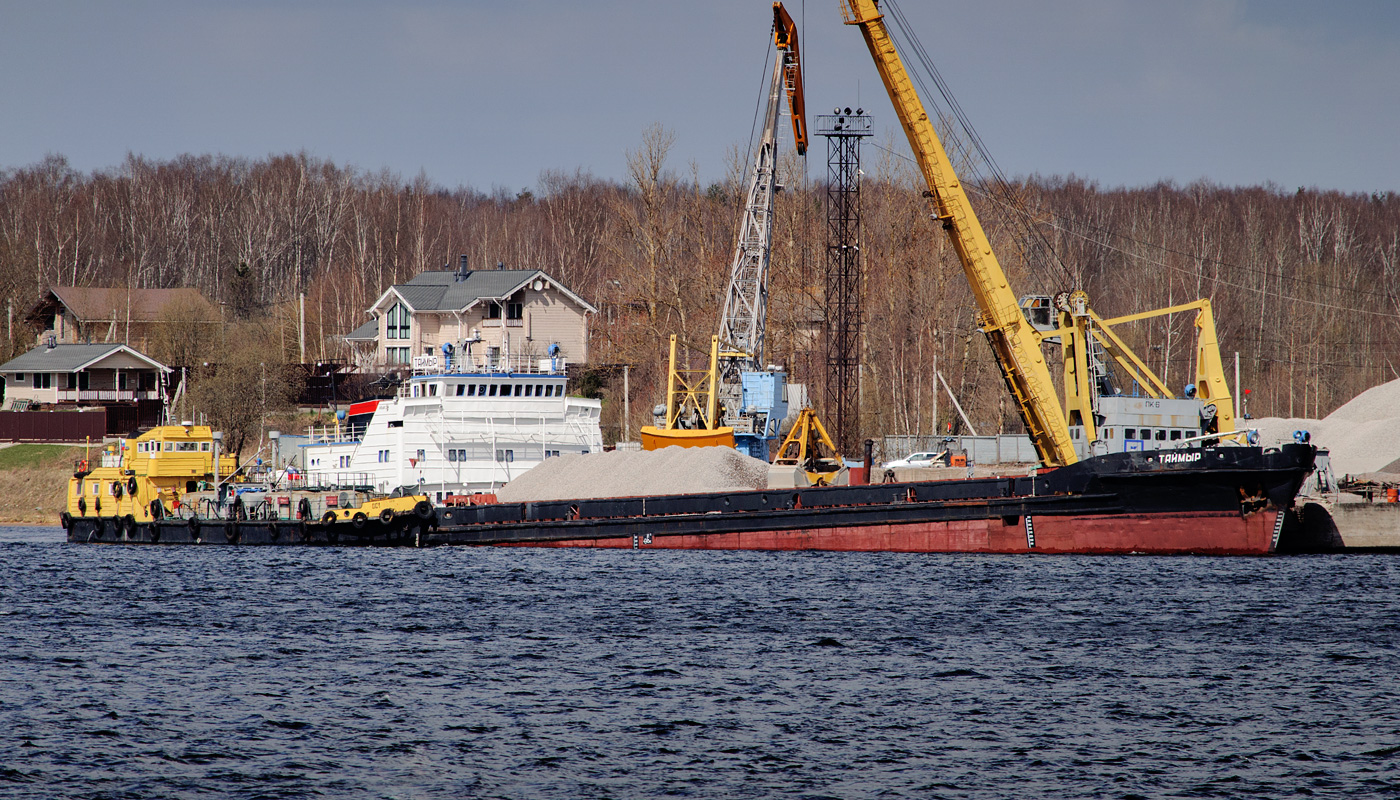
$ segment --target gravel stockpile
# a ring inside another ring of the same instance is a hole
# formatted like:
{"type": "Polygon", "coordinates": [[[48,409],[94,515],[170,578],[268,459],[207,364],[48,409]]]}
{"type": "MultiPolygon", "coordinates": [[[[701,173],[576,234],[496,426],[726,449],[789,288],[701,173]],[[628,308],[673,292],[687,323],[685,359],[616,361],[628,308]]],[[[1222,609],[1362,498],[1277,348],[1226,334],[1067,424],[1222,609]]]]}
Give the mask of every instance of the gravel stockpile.
{"type": "Polygon", "coordinates": [[[569,455],[548,459],[495,492],[500,502],[509,502],[753,490],[766,488],[768,464],[727,447],[684,448],[672,446],[656,451],[616,451],[582,455],[569,455]]]}
{"type": "Polygon", "coordinates": [[[1314,444],[1329,450],[1333,473],[1337,475],[1396,471],[1395,465],[1400,459],[1400,379],[1374,387],[1358,395],[1322,420],[1295,418],[1266,418],[1255,420],[1242,420],[1237,423],[1240,427],[1258,427],[1262,444],[1269,446],[1291,442],[1293,431],[1301,429],[1310,431],[1314,444]]]}

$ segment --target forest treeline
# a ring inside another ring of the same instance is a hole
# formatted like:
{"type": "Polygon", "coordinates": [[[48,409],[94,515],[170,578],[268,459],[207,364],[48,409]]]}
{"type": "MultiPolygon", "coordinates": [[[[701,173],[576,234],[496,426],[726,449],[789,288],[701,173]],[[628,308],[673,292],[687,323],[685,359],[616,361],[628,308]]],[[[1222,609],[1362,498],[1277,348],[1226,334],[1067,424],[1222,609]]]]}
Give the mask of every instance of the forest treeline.
{"type": "MultiPolygon", "coordinates": [[[[231,324],[256,323],[283,360],[297,361],[297,297],[305,292],[308,360],[346,359],[340,336],[367,319],[365,310],[388,285],[466,257],[474,268],[541,268],[600,308],[590,320],[591,360],[602,367],[631,364],[633,435],[660,398],[666,336],[703,349],[717,328],[743,190],[737,178],[707,185],[673,166],[670,134],[653,127],[629,153],[626,180],[602,180],[584,172],[545,172],[532,191],[487,193],[334,164],[301,153],[258,159],[190,155],[159,162],[132,155],[115,168],[82,174],[60,157],[0,172],[0,296],[10,309],[9,353],[32,347],[35,331],[19,321],[49,285],[197,287],[224,309],[231,324]]],[[[1252,415],[1322,416],[1368,386],[1400,377],[1400,196],[1195,184],[1106,189],[1084,179],[1032,177],[972,197],[1015,288],[1021,295],[1084,288],[1103,317],[1211,298],[1228,370],[1237,351],[1252,415]],[[1058,263],[1032,256],[1036,239],[1054,253],[1058,263]]],[[[972,298],[944,232],[931,221],[922,185],[907,159],[868,146],[862,185],[864,281],[862,435],[926,434],[954,419],[946,397],[935,406],[935,362],[980,431],[1020,429],[977,325],[972,298]]],[[[820,400],[825,360],[821,346],[823,271],[826,261],[825,186],[805,176],[826,174],[824,166],[786,158],[774,226],[768,362],[782,364],[820,400]]],[[[1134,324],[1128,340],[1174,388],[1189,382],[1194,355],[1193,314],[1134,324]]],[[[184,336],[182,351],[156,357],[220,360],[221,341],[192,349],[184,336]]],[[[621,392],[620,372],[601,368],[595,381],[610,398],[621,392]]],[[[604,428],[621,429],[621,402],[606,404],[604,428]]]]}

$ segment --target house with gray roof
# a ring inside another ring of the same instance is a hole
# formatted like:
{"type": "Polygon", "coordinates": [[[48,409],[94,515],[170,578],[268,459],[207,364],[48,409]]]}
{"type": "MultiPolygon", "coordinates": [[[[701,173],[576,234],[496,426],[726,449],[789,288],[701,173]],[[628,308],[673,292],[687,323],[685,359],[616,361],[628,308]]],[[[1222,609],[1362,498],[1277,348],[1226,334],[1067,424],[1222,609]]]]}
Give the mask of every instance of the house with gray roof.
{"type": "Polygon", "coordinates": [[[123,344],[58,344],[38,347],[0,365],[0,374],[5,380],[5,405],[11,410],[38,405],[95,405],[162,400],[161,390],[171,369],[123,344]]]}
{"type": "Polygon", "coordinates": [[[410,367],[415,357],[440,355],[443,344],[451,344],[459,360],[481,368],[494,367],[508,360],[548,356],[553,351],[571,363],[583,363],[588,359],[586,314],[598,312],[596,308],[541,270],[470,270],[463,255],[458,268],[424,272],[404,284],[391,285],[367,311],[372,318],[343,338],[359,352],[358,363],[364,369],[390,369],[410,367]]]}

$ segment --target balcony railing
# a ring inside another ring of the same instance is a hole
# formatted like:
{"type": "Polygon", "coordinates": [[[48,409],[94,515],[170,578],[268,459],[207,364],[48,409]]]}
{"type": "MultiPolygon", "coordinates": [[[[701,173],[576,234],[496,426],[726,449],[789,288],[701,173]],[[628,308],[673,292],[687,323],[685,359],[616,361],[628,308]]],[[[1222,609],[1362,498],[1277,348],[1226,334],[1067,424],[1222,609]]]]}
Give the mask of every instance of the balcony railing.
{"type": "Polygon", "coordinates": [[[57,394],[57,402],[61,403],[70,402],[130,402],[140,400],[153,400],[160,399],[160,393],[155,390],[140,391],[136,390],[88,390],[58,389],[57,394]]]}

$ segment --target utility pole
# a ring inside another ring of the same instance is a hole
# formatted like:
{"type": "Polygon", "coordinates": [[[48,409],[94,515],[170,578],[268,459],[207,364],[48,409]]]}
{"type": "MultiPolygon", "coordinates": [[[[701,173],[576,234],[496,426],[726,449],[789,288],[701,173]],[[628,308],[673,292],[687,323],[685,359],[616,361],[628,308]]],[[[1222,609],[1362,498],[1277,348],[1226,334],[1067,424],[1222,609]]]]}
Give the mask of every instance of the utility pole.
{"type": "Polygon", "coordinates": [[[630,365],[624,363],[624,436],[623,441],[630,441],[630,398],[629,371],[630,365]]]}
{"type": "Polygon", "coordinates": [[[300,354],[299,363],[306,363],[305,322],[305,292],[299,294],[299,352],[300,354]]]}
{"type": "Polygon", "coordinates": [[[1240,377],[1240,356],[1239,351],[1235,351],[1234,356],[1234,418],[1237,420],[1241,419],[1241,400],[1240,377]]]}

